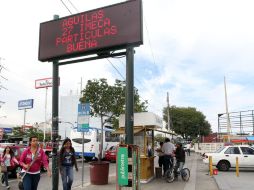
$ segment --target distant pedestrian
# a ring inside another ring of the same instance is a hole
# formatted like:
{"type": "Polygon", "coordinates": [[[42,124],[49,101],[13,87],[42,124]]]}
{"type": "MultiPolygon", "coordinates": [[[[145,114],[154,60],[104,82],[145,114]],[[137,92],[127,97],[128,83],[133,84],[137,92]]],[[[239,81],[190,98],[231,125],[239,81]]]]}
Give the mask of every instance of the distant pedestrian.
{"type": "Polygon", "coordinates": [[[186,152],[188,156],[190,156],[190,152],[191,144],[187,144],[186,147],[186,152]]]}
{"type": "Polygon", "coordinates": [[[6,188],[9,189],[10,189],[10,187],[8,181],[8,172],[10,167],[16,165],[14,164],[19,165],[19,163],[16,158],[15,159],[14,153],[10,146],[6,146],[3,152],[3,153],[0,158],[1,165],[2,169],[5,168],[5,169],[6,170],[2,171],[3,175],[2,180],[2,187],[4,184],[5,181],[6,188]]]}
{"type": "Polygon", "coordinates": [[[62,180],[63,190],[71,190],[71,188],[73,181],[74,177],[73,172],[73,167],[74,165],[77,172],[78,170],[75,154],[75,151],[73,147],[72,146],[71,140],[67,138],[68,139],[65,139],[62,146],[60,150],[60,157],[59,164],[60,172],[62,180]]]}
{"type": "Polygon", "coordinates": [[[47,173],[50,178],[51,176],[51,172],[49,168],[48,163],[47,157],[44,151],[39,147],[38,142],[38,138],[35,136],[33,136],[29,138],[29,145],[27,149],[23,151],[23,152],[20,158],[20,164],[22,167],[21,175],[25,175],[24,179],[23,177],[23,182],[24,190],[37,190],[38,184],[40,180],[40,172],[42,165],[47,169],[47,173]],[[26,174],[24,173],[27,172],[26,174]]]}

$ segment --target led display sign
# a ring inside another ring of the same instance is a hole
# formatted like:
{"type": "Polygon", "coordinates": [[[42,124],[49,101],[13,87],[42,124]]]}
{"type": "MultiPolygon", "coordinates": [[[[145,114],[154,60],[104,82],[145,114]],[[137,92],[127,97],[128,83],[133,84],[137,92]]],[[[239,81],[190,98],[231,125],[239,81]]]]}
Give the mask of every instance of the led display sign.
{"type": "Polygon", "coordinates": [[[125,48],[129,46],[138,46],[143,44],[142,15],[142,4],[141,0],[131,0],[129,1],[97,9],[73,15],[56,20],[45,22],[40,24],[39,51],[39,61],[49,61],[75,57],[116,50],[125,48]]]}

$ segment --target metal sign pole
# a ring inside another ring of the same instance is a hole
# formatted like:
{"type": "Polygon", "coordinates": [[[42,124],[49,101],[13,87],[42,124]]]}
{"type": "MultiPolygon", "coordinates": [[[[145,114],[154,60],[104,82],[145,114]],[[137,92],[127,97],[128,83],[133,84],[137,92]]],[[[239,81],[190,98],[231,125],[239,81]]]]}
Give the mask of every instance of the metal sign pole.
{"type": "Polygon", "coordinates": [[[24,115],[23,126],[23,131],[25,126],[26,120],[26,111],[27,111],[25,107],[24,111],[24,115]]]}
{"type": "Polygon", "coordinates": [[[84,180],[84,130],[82,133],[82,186],[83,188],[84,180]]]}
{"type": "MultiPolygon", "coordinates": [[[[57,142],[58,134],[58,111],[59,91],[59,87],[58,83],[59,73],[59,68],[58,61],[53,61],[53,79],[52,98],[52,143],[53,147],[52,152],[52,190],[58,190],[59,178],[58,156],[57,154],[58,148],[58,140],[57,142]]],[[[54,20],[60,19],[58,15],[54,15],[54,20]]]]}
{"type": "Polygon", "coordinates": [[[125,135],[126,133],[125,142],[127,144],[133,144],[133,129],[134,117],[133,113],[134,111],[133,107],[134,103],[134,87],[133,83],[134,73],[134,51],[133,47],[128,47],[127,50],[126,63],[127,61],[126,68],[126,105],[125,124],[125,135]]]}
{"type": "Polygon", "coordinates": [[[46,90],[45,101],[45,117],[44,130],[44,139],[43,137],[44,146],[45,146],[46,132],[46,127],[47,115],[46,117],[47,113],[47,92],[48,88],[46,86],[46,90]]]}

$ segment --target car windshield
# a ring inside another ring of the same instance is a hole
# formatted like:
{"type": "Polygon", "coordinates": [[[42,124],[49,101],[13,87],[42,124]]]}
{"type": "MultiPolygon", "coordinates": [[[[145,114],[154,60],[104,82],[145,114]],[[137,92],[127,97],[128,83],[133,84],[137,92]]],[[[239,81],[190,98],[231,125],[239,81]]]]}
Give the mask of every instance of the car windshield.
{"type": "Polygon", "coordinates": [[[222,147],[218,149],[214,152],[216,153],[220,153],[224,148],[225,147],[222,147]]]}

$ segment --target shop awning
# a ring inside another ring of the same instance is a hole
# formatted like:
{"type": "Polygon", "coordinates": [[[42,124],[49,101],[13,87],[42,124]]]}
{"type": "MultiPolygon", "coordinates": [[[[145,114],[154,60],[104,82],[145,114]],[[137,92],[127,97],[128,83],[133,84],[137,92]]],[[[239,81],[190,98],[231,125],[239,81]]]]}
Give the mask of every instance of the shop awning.
{"type": "Polygon", "coordinates": [[[242,139],[232,139],[231,142],[234,143],[248,143],[249,141],[250,140],[242,139]]]}
{"type": "MultiPolygon", "coordinates": [[[[115,134],[125,134],[125,128],[120,128],[115,131],[111,133],[115,134]]],[[[144,128],[134,128],[134,129],[133,133],[136,134],[144,130],[144,128]]]]}
{"type": "Polygon", "coordinates": [[[157,129],[153,130],[155,131],[168,134],[175,135],[177,135],[175,133],[167,131],[157,129]]]}
{"type": "Polygon", "coordinates": [[[252,141],[254,141],[254,136],[249,136],[248,135],[247,140],[252,141]]]}

